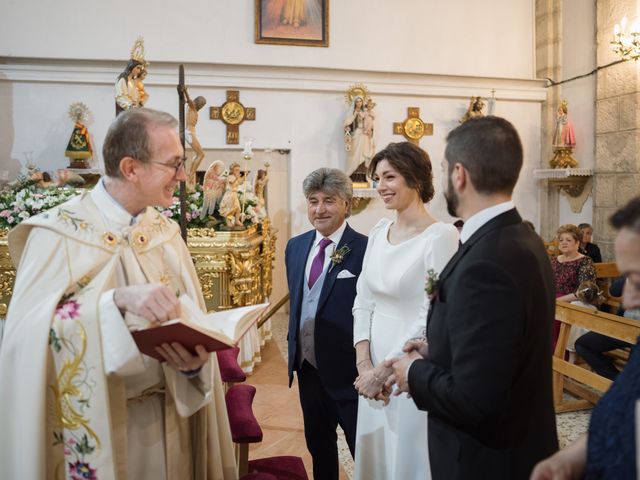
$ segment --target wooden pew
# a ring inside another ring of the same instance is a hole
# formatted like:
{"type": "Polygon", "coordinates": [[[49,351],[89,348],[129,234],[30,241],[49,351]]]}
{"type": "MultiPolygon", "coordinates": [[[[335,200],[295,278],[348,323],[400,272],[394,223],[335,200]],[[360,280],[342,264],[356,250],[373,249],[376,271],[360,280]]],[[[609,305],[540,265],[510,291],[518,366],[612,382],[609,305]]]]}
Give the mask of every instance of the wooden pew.
{"type": "Polygon", "coordinates": [[[618,339],[633,344],[640,335],[640,322],[614,315],[570,304],[566,302],[556,301],[556,319],[561,322],[560,332],[552,360],[553,378],[554,402],[556,413],[572,411],[591,408],[609,388],[612,381],[580,366],[567,362],[564,358],[571,325],[582,327],[594,332],[618,339]],[[580,399],[565,401],[562,396],[565,390],[580,399]]]}
{"type": "Polygon", "coordinates": [[[611,281],[620,276],[619,271],[615,262],[607,262],[605,263],[594,263],[598,284],[603,291],[605,299],[604,303],[611,307],[611,312],[615,313],[620,306],[621,298],[613,296],[609,293],[609,288],[611,284],[611,281]]]}

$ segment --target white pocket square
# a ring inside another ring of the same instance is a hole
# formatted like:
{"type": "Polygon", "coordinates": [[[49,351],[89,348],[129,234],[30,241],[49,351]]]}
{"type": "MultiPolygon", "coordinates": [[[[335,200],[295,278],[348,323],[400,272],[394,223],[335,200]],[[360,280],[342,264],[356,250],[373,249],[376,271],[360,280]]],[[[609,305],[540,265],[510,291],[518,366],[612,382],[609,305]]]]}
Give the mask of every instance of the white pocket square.
{"type": "Polygon", "coordinates": [[[343,270],[339,272],[336,278],[338,279],[342,279],[351,278],[355,277],[356,275],[347,270],[343,270]]]}

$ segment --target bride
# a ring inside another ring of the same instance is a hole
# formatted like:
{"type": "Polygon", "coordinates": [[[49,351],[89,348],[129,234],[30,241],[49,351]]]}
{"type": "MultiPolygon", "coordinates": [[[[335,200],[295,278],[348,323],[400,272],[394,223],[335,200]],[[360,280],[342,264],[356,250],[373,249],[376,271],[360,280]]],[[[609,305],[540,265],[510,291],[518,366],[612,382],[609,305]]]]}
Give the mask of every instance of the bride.
{"type": "Polygon", "coordinates": [[[355,461],[355,478],[364,480],[403,479],[431,479],[427,447],[427,413],[419,411],[411,399],[405,396],[392,396],[387,400],[374,400],[383,398],[383,384],[392,371],[382,365],[385,359],[400,355],[404,343],[411,338],[424,337],[429,301],[424,291],[429,269],[439,274],[458,248],[458,233],[455,226],[436,221],[423,205],[432,199],[434,192],[431,162],[426,152],[410,142],[392,143],[373,157],[368,171],[378,183],[377,189],[387,209],[396,210],[396,220],[381,219],[370,233],[353,309],[354,319],[354,343],[356,348],[358,376],[355,385],[360,395],[358,409],[355,461]]]}

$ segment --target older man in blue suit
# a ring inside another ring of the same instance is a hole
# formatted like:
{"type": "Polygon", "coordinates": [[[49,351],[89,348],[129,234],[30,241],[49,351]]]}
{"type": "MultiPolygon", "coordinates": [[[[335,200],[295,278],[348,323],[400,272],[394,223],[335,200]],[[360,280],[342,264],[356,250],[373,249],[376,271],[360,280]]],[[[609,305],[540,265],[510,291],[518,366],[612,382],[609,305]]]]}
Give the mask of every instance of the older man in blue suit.
{"type": "Polygon", "coordinates": [[[352,455],[355,451],[355,440],[358,396],[353,384],[357,374],[355,352],[353,345],[353,322],[352,309],[356,291],[356,282],[361,270],[368,237],[354,231],[346,222],[352,201],[352,185],[348,177],[338,169],[320,168],[307,176],[303,183],[303,191],[307,201],[308,218],[314,229],[291,239],[285,251],[285,259],[290,299],[290,314],[288,338],[288,357],[289,386],[293,380],[293,371],[297,371],[300,399],[303,413],[306,443],[313,458],[314,478],[325,480],[338,479],[339,469],[336,428],[339,423],[344,432],[352,455]]]}

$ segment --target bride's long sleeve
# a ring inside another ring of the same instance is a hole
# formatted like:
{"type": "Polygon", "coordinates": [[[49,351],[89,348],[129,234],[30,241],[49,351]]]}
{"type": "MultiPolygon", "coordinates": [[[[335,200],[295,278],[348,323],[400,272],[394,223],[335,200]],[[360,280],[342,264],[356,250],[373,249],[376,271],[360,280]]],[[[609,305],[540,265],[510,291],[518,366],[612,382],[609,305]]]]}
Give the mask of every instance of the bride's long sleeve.
{"type": "MultiPolygon", "coordinates": [[[[447,264],[458,248],[459,234],[457,229],[453,225],[445,224],[440,229],[437,235],[434,235],[432,243],[424,250],[424,281],[426,281],[427,273],[431,268],[439,275],[447,264]]],[[[423,295],[423,301],[418,315],[414,318],[406,332],[401,338],[401,342],[385,356],[385,360],[391,358],[396,357],[402,354],[402,348],[407,341],[413,338],[423,338],[426,334],[426,326],[427,318],[430,306],[430,300],[426,292],[423,295]]]]}
{"type": "Polygon", "coordinates": [[[354,319],[353,341],[354,345],[365,340],[370,341],[371,323],[373,312],[375,308],[375,301],[365,279],[367,267],[369,263],[373,243],[376,236],[388,220],[382,219],[370,230],[367,246],[363,260],[363,264],[361,272],[356,285],[356,292],[357,292],[352,311],[354,319]]]}

